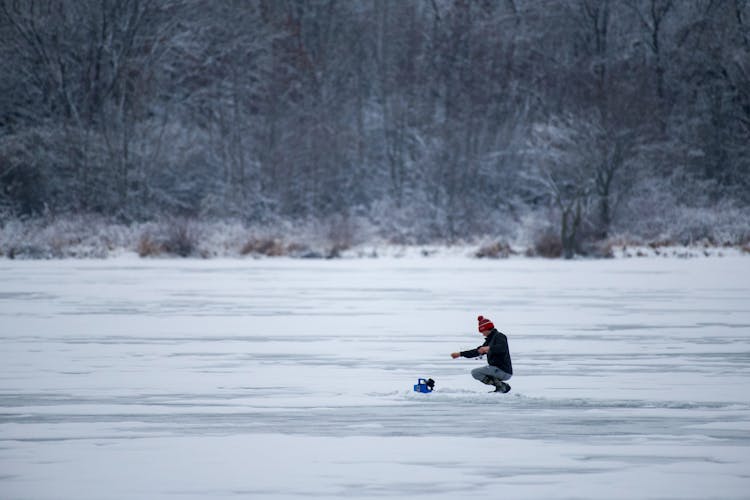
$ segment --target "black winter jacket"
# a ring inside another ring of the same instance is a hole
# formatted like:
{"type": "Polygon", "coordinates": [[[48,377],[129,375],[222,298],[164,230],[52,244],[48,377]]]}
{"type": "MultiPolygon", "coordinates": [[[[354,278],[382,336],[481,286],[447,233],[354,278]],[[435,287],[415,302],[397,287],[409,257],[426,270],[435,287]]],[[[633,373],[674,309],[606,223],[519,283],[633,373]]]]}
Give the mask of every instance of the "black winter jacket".
{"type": "Polygon", "coordinates": [[[496,329],[492,329],[486,338],[485,343],[474,349],[460,352],[461,357],[472,358],[479,356],[478,348],[485,346],[489,346],[488,359],[488,364],[494,366],[511,375],[513,374],[511,359],[508,346],[507,337],[496,329]]]}

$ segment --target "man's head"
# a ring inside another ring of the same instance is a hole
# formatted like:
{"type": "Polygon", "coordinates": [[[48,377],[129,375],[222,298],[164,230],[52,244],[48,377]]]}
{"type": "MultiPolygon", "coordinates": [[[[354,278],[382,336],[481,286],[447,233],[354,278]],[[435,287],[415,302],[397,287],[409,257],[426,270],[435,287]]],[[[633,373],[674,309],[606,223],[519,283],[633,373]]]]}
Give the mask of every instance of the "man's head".
{"type": "Polygon", "coordinates": [[[478,328],[479,332],[486,336],[494,329],[494,324],[489,319],[479,315],[478,320],[478,328]]]}

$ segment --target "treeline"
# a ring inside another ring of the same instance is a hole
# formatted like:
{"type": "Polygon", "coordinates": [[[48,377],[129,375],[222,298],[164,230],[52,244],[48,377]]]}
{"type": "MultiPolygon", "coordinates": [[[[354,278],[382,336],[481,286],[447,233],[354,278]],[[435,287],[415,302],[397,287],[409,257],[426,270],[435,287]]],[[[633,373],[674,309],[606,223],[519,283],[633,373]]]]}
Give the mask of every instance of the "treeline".
{"type": "Polygon", "coordinates": [[[488,235],[553,239],[567,257],[615,234],[642,238],[707,239],[720,243],[744,243],[750,238],[750,1],[744,0],[264,0],[0,0],[0,214],[3,219],[72,214],[101,214],[125,224],[172,216],[209,220],[241,220],[251,224],[350,217],[369,220],[383,235],[402,241],[452,240],[488,235]]]}

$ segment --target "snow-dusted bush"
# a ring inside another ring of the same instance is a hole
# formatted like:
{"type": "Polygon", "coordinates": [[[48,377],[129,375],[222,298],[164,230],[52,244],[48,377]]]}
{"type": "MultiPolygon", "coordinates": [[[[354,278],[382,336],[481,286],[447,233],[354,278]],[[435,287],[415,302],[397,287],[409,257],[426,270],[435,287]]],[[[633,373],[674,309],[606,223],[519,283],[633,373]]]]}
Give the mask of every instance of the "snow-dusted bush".
{"type": "Polygon", "coordinates": [[[115,253],[129,248],[132,244],[134,236],[132,229],[128,226],[108,223],[101,217],[93,216],[73,216],[62,218],[38,219],[23,220],[13,219],[8,221],[0,227],[0,253],[10,258],[103,258],[115,253]]]}
{"type": "Polygon", "coordinates": [[[714,202],[709,195],[709,186],[697,182],[693,184],[694,189],[690,192],[683,191],[677,192],[670,187],[670,178],[655,182],[652,178],[648,183],[642,183],[624,206],[613,232],[620,235],[627,235],[646,243],[661,242],[673,245],[689,245],[699,242],[705,242],[712,245],[740,245],[750,237],[750,207],[742,207],[732,200],[722,199],[714,202]]]}

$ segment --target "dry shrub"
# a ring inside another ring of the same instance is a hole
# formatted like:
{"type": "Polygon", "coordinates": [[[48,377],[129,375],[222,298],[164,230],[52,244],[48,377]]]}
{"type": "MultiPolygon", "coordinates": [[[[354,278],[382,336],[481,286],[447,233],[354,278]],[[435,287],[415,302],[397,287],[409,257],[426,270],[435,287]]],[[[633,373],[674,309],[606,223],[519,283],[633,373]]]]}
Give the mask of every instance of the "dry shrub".
{"type": "Polygon", "coordinates": [[[545,232],[535,239],[532,255],[548,258],[558,258],[562,256],[563,252],[563,246],[559,235],[557,235],[551,232],[545,232]]]}
{"type": "Polygon", "coordinates": [[[604,240],[600,241],[592,241],[584,242],[583,246],[584,250],[584,255],[596,258],[614,258],[614,244],[608,240],[604,240]]]}
{"type": "Polygon", "coordinates": [[[291,242],[286,247],[286,251],[288,255],[296,257],[300,257],[305,256],[311,251],[308,246],[297,242],[291,242]]]}
{"type": "Polygon", "coordinates": [[[748,232],[744,234],[739,238],[739,246],[742,253],[750,254],[750,232],[748,232]]]}
{"type": "Polygon", "coordinates": [[[164,251],[163,247],[151,234],[145,233],[139,237],[136,251],[140,257],[151,257],[161,255],[164,251]]]}
{"type": "Polygon", "coordinates": [[[163,254],[181,256],[179,257],[190,257],[198,254],[198,246],[199,236],[198,232],[188,220],[184,219],[177,219],[164,222],[158,227],[152,227],[146,230],[139,238],[137,246],[137,251],[140,257],[154,256],[158,256],[163,254]]]}
{"type": "Polygon", "coordinates": [[[20,244],[22,245],[8,247],[7,255],[9,259],[23,258],[32,259],[48,259],[54,256],[47,250],[38,245],[30,244],[20,244]]]}
{"type": "Polygon", "coordinates": [[[340,258],[342,253],[350,248],[349,244],[341,243],[339,244],[333,244],[326,254],[326,259],[331,259],[340,258]]]}
{"type": "Polygon", "coordinates": [[[188,221],[182,220],[170,225],[167,234],[167,238],[164,244],[165,249],[167,253],[184,257],[188,257],[197,253],[198,242],[198,238],[197,234],[188,221]]]}
{"type": "Polygon", "coordinates": [[[661,240],[656,240],[649,243],[648,244],[649,247],[656,251],[661,248],[677,246],[674,241],[667,239],[659,239],[661,240]]]}
{"type": "Polygon", "coordinates": [[[497,242],[495,243],[480,247],[474,255],[478,258],[491,258],[493,259],[508,258],[512,255],[516,254],[507,242],[497,242]]]}
{"type": "Polygon", "coordinates": [[[345,251],[351,248],[354,244],[358,230],[358,226],[356,221],[350,217],[343,215],[337,215],[331,217],[328,222],[329,226],[328,231],[328,239],[331,245],[326,258],[336,258],[340,257],[341,252],[345,251]]]}
{"type": "Polygon", "coordinates": [[[241,255],[245,256],[250,255],[272,257],[288,256],[298,258],[304,258],[315,259],[328,257],[329,253],[325,255],[318,251],[314,250],[306,244],[298,242],[292,242],[285,245],[281,239],[269,237],[250,237],[242,247],[240,251],[241,255]]]}
{"type": "Polygon", "coordinates": [[[282,256],[286,254],[286,252],[283,244],[279,239],[273,238],[260,238],[252,237],[244,244],[240,252],[242,256],[249,255],[262,255],[271,257],[282,256]]]}

